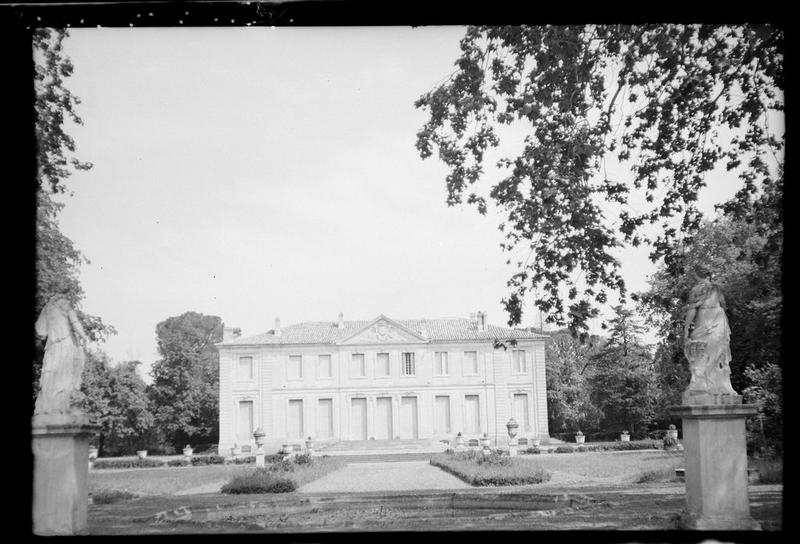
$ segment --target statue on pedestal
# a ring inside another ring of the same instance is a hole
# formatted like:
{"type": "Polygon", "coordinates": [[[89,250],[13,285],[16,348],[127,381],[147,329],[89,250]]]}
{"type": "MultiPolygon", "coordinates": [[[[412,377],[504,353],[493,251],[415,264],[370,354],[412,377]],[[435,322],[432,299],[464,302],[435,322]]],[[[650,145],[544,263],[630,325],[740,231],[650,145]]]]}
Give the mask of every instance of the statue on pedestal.
{"type": "Polygon", "coordinates": [[[35,404],[34,417],[54,421],[80,420],[84,413],[74,402],[74,397],[80,391],[85,360],[85,354],[83,345],[86,341],[86,335],[74,309],[68,299],[62,295],[56,295],[49,300],[42,310],[35,324],[35,329],[38,334],[47,338],[40,380],[40,388],[35,404]]]}
{"type": "Polygon", "coordinates": [[[689,385],[683,396],[684,404],[724,404],[741,402],[741,398],[732,387],[730,380],[730,366],[731,354],[729,345],[730,330],[725,312],[725,301],[722,291],[712,280],[709,270],[701,269],[694,274],[697,282],[690,292],[686,312],[684,330],[684,353],[689,362],[691,377],[689,385]]]}

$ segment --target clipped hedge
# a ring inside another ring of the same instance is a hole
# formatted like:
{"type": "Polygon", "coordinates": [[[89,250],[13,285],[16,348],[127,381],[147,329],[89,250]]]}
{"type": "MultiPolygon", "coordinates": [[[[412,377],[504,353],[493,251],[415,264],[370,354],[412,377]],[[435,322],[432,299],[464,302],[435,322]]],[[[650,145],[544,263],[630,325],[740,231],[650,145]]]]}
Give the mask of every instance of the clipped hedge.
{"type": "Polygon", "coordinates": [[[542,483],[550,480],[552,474],[528,461],[516,458],[512,459],[505,457],[509,461],[491,460],[481,463],[478,456],[468,460],[465,455],[459,458],[457,454],[436,454],[430,458],[430,464],[452,474],[473,486],[500,486],[533,484],[542,483]]]}
{"type": "Polygon", "coordinates": [[[559,447],[555,448],[555,453],[573,453],[573,448],[569,446],[557,446],[559,447]]]}
{"type": "Polygon", "coordinates": [[[165,462],[162,460],[148,458],[140,459],[99,459],[95,460],[92,466],[95,469],[111,469],[134,468],[152,468],[165,466],[165,462]]]}
{"type": "Polygon", "coordinates": [[[112,504],[129,500],[136,498],[139,495],[123,490],[115,490],[101,490],[91,493],[92,502],[95,504],[112,504]]]}
{"type": "Polygon", "coordinates": [[[221,488],[221,493],[232,494],[284,493],[296,490],[296,484],[291,478],[278,475],[267,468],[258,468],[248,474],[240,475],[235,477],[221,488]]]}
{"type": "Polygon", "coordinates": [[[219,464],[225,464],[225,457],[219,455],[213,454],[211,455],[193,456],[191,459],[191,466],[201,466],[219,464]]]}

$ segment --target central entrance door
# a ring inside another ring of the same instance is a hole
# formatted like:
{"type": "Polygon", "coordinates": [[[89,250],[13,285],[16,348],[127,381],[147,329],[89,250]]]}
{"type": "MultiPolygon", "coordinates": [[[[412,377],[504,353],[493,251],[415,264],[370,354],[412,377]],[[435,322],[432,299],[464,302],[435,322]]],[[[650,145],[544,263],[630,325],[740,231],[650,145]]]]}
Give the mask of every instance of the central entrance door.
{"type": "Polygon", "coordinates": [[[389,397],[378,397],[376,400],[375,436],[376,440],[390,440],[393,438],[392,417],[392,399],[389,397]]]}
{"type": "Polygon", "coordinates": [[[417,397],[402,397],[401,400],[400,427],[400,439],[418,439],[417,416],[417,397]]]}
{"type": "Polygon", "coordinates": [[[350,434],[352,440],[367,440],[367,398],[353,398],[351,401],[351,430],[350,434]]]}

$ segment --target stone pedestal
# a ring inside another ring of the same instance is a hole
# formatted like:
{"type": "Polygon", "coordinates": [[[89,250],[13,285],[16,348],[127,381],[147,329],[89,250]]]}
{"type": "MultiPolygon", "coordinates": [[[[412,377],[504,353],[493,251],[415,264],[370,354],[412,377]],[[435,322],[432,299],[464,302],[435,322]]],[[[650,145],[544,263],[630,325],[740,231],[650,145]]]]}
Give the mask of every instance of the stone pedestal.
{"type": "Polygon", "coordinates": [[[518,451],[518,440],[515,436],[515,438],[511,438],[509,441],[509,455],[512,457],[517,455],[518,451]]]}
{"type": "Polygon", "coordinates": [[[685,471],[687,510],[683,523],[685,528],[703,530],[747,530],[760,529],[760,525],[750,517],[748,490],[745,419],[757,413],[757,406],[730,403],[722,404],[685,405],[671,408],[672,412],[682,417],[683,441],[685,452],[685,471]]]}
{"type": "Polygon", "coordinates": [[[88,425],[87,420],[79,420],[68,423],[51,421],[37,415],[32,424],[32,448],[34,456],[33,495],[33,533],[40,535],[70,535],[79,533],[87,527],[88,491],[87,483],[89,438],[98,430],[98,426],[88,425]]]}
{"type": "Polygon", "coordinates": [[[263,468],[265,465],[265,455],[263,451],[259,452],[260,451],[257,451],[255,457],[255,466],[259,468],[263,468]]]}

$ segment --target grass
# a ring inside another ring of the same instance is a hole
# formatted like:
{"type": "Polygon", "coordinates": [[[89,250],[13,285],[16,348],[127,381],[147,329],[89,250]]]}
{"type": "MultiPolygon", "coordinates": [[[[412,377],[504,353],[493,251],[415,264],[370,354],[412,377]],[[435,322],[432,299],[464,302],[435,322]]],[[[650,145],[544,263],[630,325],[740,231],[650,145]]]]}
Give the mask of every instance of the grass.
{"type": "Polygon", "coordinates": [[[494,486],[536,484],[548,481],[551,476],[549,472],[542,469],[536,461],[517,457],[511,458],[496,455],[485,461],[479,453],[471,452],[437,454],[431,457],[430,463],[456,476],[473,486],[494,486]]]}
{"type": "Polygon", "coordinates": [[[95,491],[91,494],[92,502],[95,504],[112,504],[122,502],[136,498],[138,495],[135,494],[128,491],[113,489],[103,489],[95,491]]]}
{"type": "Polygon", "coordinates": [[[264,493],[281,493],[293,491],[305,484],[321,477],[344,466],[345,461],[336,458],[326,457],[312,457],[305,455],[301,455],[292,460],[278,462],[237,475],[221,488],[221,492],[231,494],[264,493]]]}
{"type": "Polygon", "coordinates": [[[90,491],[105,489],[125,490],[146,495],[167,495],[208,484],[225,481],[238,474],[251,470],[253,466],[241,465],[208,465],[210,466],[139,469],[126,471],[90,471],[88,477],[90,491]]]}
{"type": "Polygon", "coordinates": [[[676,482],[680,481],[675,473],[675,468],[671,467],[649,470],[640,473],[634,482],[639,484],[661,482],[676,482]]]}

